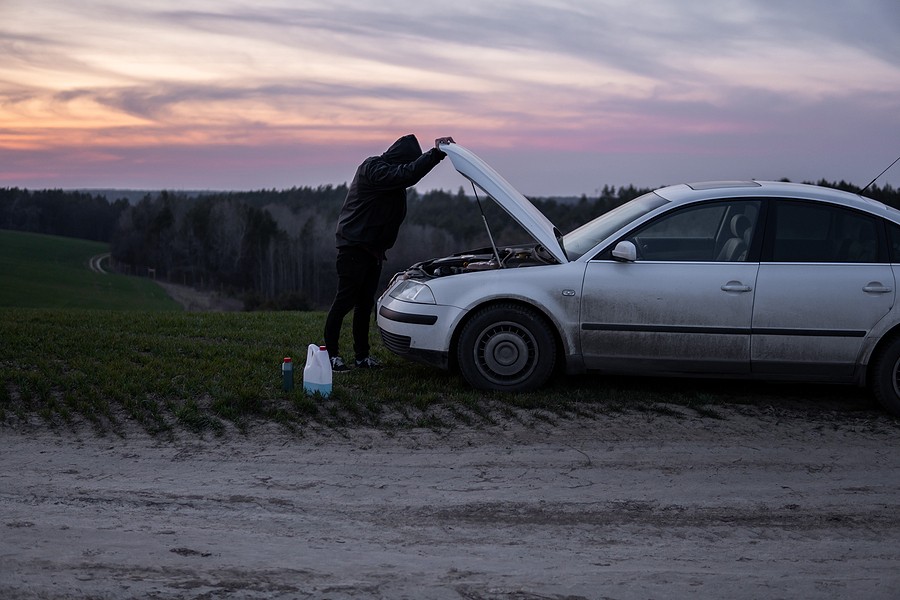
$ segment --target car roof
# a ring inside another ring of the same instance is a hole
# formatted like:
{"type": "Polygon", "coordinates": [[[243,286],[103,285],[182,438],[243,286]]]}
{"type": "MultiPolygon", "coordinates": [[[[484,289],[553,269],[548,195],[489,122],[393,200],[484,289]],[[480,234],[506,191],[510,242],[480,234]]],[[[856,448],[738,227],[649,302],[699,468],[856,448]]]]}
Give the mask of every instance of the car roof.
{"type": "Polygon", "coordinates": [[[815,185],[794,183],[752,180],[753,181],[715,181],[672,185],[655,190],[656,194],[675,204],[690,203],[709,199],[724,198],[753,197],[757,198],[772,197],[818,201],[838,204],[868,212],[878,214],[896,222],[900,222],[900,212],[877,201],[860,195],[815,185]]]}

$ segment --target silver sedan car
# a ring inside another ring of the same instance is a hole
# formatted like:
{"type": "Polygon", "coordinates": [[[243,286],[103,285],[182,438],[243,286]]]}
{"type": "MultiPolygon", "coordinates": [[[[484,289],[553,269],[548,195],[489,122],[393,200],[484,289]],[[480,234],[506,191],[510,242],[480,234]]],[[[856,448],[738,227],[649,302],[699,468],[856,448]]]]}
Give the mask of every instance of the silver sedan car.
{"type": "Polygon", "coordinates": [[[555,371],[778,379],[869,385],[881,405],[900,415],[900,312],[895,303],[900,254],[900,211],[861,196],[816,186],[762,181],[712,182],[669,186],[639,197],[563,235],[529,201],[475,154],[447,138],[437,141],[457,171],[472,182],[477,193],[498,203],[535,239],[531,245],[497,246],[421,262],[396,275],[378,302],[377,319],[384,345],[399,356],[444,368],[458,369],[467,382],[478,389],[521,391],[541,387],[555,371]]]}

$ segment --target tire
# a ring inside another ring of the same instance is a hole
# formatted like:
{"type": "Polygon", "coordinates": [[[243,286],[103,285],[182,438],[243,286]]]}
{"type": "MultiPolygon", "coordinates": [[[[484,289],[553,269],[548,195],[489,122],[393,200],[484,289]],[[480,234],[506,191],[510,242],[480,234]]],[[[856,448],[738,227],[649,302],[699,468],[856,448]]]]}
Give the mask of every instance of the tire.
{"type": "Polygon", "coordinates": [[[513,304],[505,304],[482,308],[465,324],[459,338],[457,357],[461,374],[470,385],[478,389],[516,392],[536,389],[547,381],[554,370],[557,351],[553,335],[545,320],[533,310],[513,304]]]}
{"type": "Polygon", "coordinates": [[[878,402],[889,412],[896,416],[900,416],[900,337],[894,337],[879,351],[872,365],[870,386],[873,394],[878,402]]]}

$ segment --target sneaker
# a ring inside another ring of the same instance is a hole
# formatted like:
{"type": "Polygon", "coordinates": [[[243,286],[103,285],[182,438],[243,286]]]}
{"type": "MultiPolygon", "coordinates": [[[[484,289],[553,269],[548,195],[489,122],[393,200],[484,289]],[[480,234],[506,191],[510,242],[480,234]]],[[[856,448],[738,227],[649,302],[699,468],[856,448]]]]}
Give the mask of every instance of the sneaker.
{"type": "Polygon", "coordinates": [[[363,359],[354,361],[356,368],[367,369],[381,368],[381,362],[370,356],[363,359]]]}
{"type": "Polygon", "coordinates": [[[330,358],[332,372],[337,373],[344,373],[349,371],[349,367],[347,367],[342,358],[338,356],[330,358]]]}

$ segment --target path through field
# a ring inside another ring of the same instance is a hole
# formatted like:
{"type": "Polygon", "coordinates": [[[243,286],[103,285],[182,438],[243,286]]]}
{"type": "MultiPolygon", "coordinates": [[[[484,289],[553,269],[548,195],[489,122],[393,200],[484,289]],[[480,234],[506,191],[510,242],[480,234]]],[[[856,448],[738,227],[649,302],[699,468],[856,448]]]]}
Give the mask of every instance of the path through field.
{"type": "Polygon", "coordinates": [[[108,261],[111,255],[110,253],[102,253],[90,257],[88,265],[91,271],[95,273],[102,274],[107,274],[107,271],[103,268],[102,263],[104,261],[108,261]]]}

